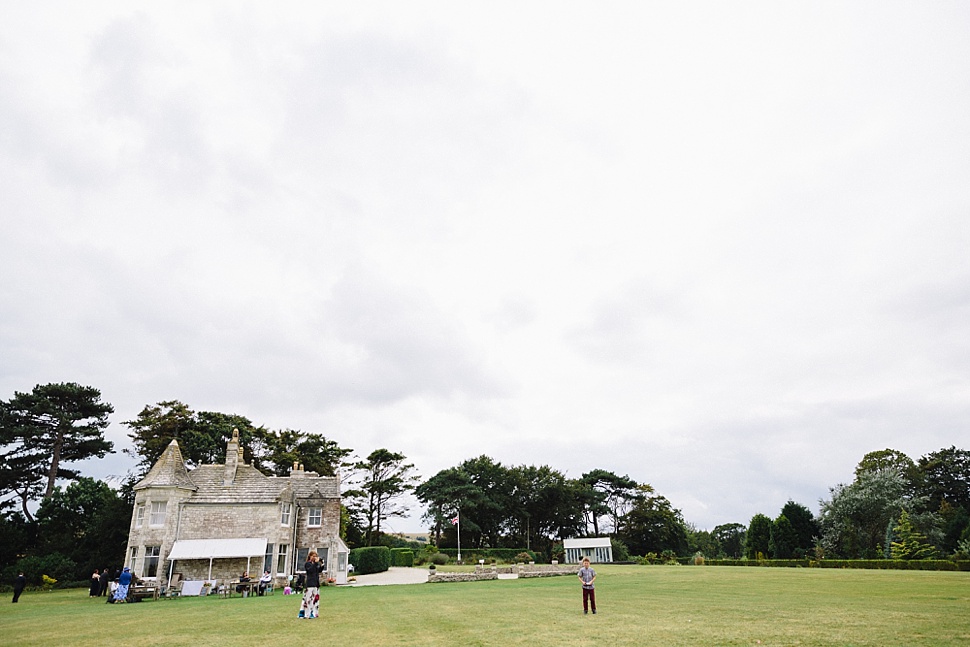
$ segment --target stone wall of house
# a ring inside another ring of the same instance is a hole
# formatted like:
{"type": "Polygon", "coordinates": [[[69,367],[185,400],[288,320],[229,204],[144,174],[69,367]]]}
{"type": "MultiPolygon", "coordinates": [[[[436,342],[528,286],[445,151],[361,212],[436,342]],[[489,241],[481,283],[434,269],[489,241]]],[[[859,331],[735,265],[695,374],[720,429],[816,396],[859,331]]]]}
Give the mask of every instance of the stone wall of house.
{"type": "Polygon", "coordinates": [[[339,535],[340,513],[340,501],[332,499],[324,499],[320,500],[302,500],[295,506],[297,530],[297,548],[327,548],[330,544],[330,538],[339,535]],[[322,524],[318,527],[308,527],[309,511],[311,507],[322,507],[322,524]]]}

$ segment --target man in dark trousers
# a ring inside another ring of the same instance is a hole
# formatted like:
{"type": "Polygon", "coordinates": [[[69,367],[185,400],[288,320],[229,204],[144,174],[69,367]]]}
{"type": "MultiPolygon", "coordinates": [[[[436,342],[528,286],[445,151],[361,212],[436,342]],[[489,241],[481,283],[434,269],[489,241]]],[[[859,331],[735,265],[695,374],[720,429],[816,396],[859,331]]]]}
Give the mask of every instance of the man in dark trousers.
{"type": "Polygon", "coordinates": [[[23,572],[21,570],[15,579],[14,588],[13,603],[17,603],[21,594],[24,590],[26,586],[26,579],[23,572]]]}

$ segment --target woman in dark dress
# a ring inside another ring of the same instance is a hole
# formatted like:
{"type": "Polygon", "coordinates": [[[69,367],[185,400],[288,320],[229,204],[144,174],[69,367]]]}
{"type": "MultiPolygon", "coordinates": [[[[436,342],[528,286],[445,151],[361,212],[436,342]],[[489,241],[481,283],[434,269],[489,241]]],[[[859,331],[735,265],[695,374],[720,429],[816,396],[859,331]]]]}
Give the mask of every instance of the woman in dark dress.
{"type": "Polygon", "coordinates": [[[101,590],[101,582],[99,573],[98,569],[95,569],[91,577],[90,582],[89,597],[99,597],[101,590]]]}

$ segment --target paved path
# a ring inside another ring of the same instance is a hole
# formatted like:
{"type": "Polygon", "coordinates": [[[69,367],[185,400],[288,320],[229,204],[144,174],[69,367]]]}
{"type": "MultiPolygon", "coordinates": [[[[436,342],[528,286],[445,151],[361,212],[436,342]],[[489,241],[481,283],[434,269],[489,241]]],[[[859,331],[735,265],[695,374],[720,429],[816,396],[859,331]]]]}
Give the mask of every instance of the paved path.
{"type": "Polygon", "coordinates": [[[426,583],[428,578],[428,569],[417,567],[390,567],[388,571],[377,573],[362,575],[355,575],[357,582],[349,582],[348,586],[393,585],[426,583]]]}

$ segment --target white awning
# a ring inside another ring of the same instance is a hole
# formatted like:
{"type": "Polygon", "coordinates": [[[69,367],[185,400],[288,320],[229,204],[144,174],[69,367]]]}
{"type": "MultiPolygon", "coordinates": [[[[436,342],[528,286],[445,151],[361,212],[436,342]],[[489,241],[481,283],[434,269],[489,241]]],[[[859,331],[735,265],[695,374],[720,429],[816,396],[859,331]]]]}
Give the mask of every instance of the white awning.
{"type": "Polygon", "coordinates": [[[267,538],[232,538],[230,539],[213,539],[179,540],[175,542],[171,551],[168,556],[168,560],[206,559],[219,558],[262,557],[266,554],[267,538]]]}

